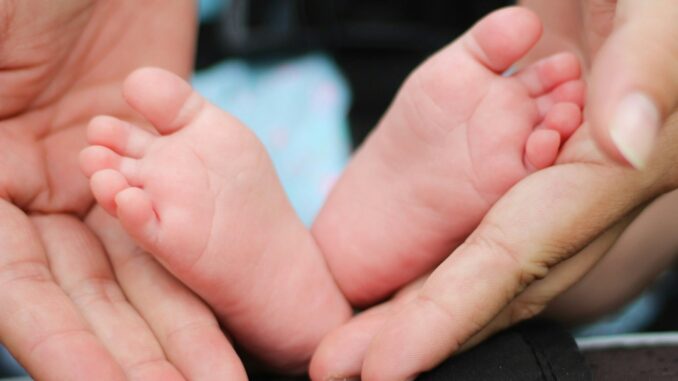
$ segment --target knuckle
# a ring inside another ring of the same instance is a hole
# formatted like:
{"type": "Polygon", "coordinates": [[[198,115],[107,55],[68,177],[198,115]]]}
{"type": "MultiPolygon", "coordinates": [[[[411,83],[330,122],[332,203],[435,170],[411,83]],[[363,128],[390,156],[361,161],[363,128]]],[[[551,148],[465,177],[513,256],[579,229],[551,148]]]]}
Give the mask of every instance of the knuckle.
{"type": "Polygon", "coordinates": [[[513,325],[518,323],[529,319],[534,317],[540,313],[545,308],[544,304],[540,303],[525,301],[515,301],[509,308],[509,325],[513,325]]]}
{"type": "Polygon", "coordinates": [[[533,246],[522,242],[509,239],[508,235],[500,225],[490,222],[484,222],[482,229],[473,234],[467,242],[469,245],[476,246],[478,252],[488,253],[496,263],[516,275],[520,286],[524,287],[536,280],[545,277],[548,272],[548,265],[542,260],[544,256],[544,252],[540,251],[538,256],[528,248],[533,246]]]}
{"type": "MultiPolygon", "coordinates": [[[[417,304],[425,310],[432,311],[442,317],[444,321],[449,322],[451,327],[459,323],[458,317],[436,298],[425,294],[418,296],[416,300],[417,304]]],[[[457,338],[459,337],[453,339],[449,346],[451,350],[456,351],[462,344],[465,338],[457,338]]],[[[473,326],[472,329],[467,329],[466,332],[475,332],[478,328],[473,326]]],[[[475,325],[477,323],[473,321],[468,321],[466,323],[475,325]]]]}
{"type": "Polygon", "coordinates": [[[125,297],[114,279],[107,277],[90,277],[81,281],[66,291],[72,300],[77,304],[83,306],[89,306],[100,303],[113,304],[121,303],[126,301],[125,297]]]}
{"type": "Polygon", "coordinates": [[[521,256],[515,246],[508,240],[507,235],[501,226],[490,222],[485,222],[481,229],[476,232],[468,239],[467,244],[477,247],[481,252],[490,253],[493,257],[502,258],[508,260],[516,270],[520,270],[523,266],[521,256]]]}

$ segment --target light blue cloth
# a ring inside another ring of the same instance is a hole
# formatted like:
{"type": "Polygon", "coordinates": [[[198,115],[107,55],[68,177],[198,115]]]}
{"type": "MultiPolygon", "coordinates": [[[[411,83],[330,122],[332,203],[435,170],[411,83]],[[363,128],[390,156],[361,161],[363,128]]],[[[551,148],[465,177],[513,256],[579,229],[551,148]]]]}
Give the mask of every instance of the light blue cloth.
{"type": "Polygon", "coordinates": [[[199,15],[201,21],[210,21],[216,18],[219,14],[230,2],[230,0],[199,0],[199,15]]]}
{"type": "Polygon", "coordinates": [[[623,308],[619,312],[601,318],[597,321],[588,325],[575,329],[573,333],[577,338],[596,336],[604,336],[637,332],[641,331],[653,322],[665,301],[660,294],[653,292],[646,292],[628,305],[623,308]]]}
{"type": "Polygon", "coordinates": [[[590,324],[578,327],[574,330],[573,335],[579,338],[594,336],[604,336],[640,332],[646,329],[653,322],[657,319],[663,306],[667,304],[670,300],[675,299],[676,291],[676,285],[678,285],[678,275],[673,271],[669,271],[664,274],[652,285],[634,300],[623,307],[618,311],[605,316],[590,324]]]}
{"type": "MultiPolygon", "coordinates": [[[[210,69],[197,73],[193,81],[196,89],[217,106],[235,115],[256,133],[269,151],[284,187],[294,207],[304,222],[309,225],[322,204],[327,192],[348,160],[350,149],[347,116],[350,98],[348,86],[335,64],[328,56],[317,53],[286,61],[272,62],[262,65],[254,65],[242,60],[226,61],[210,69]]],[[[229,4],[231,0],[199,0],[201,21],[213,19],[229,4]]]]}
{"type": "Polygon", "coordinates": [[[330,188],[345,166],[350,153],[350,143],[347,117],[350,98],[348,86],[333,61],[325,55],[317,53],[290,60],[254,65],[242,60],[231,60],[196,74],[193,81],[194,87],[210,101],[239,118],[259,137],[269,152],[284,187],[295,209],[303,221],[309,226],[321,206],[330,188]]]}
{"type": "Polygon", "coordinates": [[[26,375],[22,368],[18,365],[5,349],[0,345],[0,373],[9,374],[7,375],[15,376],[26,375]]]}

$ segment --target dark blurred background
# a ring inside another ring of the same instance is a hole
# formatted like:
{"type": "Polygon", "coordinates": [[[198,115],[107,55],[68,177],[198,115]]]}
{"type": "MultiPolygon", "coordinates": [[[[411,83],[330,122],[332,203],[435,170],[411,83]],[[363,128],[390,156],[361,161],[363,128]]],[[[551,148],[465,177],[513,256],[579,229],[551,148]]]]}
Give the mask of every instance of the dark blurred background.
{"type": "Polygon", "coordinates": [[[465,1],[433,0],[421,1],[407,0],[232,0],[228,10],[219,18],[203,24],[200,31],[197,66],[203,68],[227,58],[239,57],[254,60],[288,56],[314,50],[323,50],[333,56],[349,81],[353,95],[350,122],[354,146],[358,145],[382,115],[408,73],[428,56],[457,37],[484,15],[499,7],[514,3],[507,0],[487,0],[465,1]]]}

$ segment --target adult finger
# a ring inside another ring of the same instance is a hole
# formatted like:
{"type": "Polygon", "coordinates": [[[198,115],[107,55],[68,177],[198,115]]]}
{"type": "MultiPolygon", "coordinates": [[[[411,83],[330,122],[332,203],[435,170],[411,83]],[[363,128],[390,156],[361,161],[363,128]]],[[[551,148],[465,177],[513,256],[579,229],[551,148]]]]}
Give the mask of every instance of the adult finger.
{"type": "Polygon", "coordinates": [[[363,361],[368,348],[372,340],[387,320],[391,316],[401,307],[414,298],[429,274],[413,282],[401,290],[391,299],[385,302],[360,313],[345,324],[329,333],[319,345],[311,361],[309,372],[311,379],[320,381],[359,380],[363,361]]]}
{"type": "Polygon", "coordinates": [[[550,268],[583,248],[598,235],[657,193],[654,176],[597,164],[567,164],[539,172],[520,183],[497,203],[469,239],[459,248],[432,274],[416,298],[388,321],[372,343],[363,366],[363,376],[370,380],[405,380],[433,367],[460,348],[462,344],[488,324],[521,292],[534,281],[547,275],[550,268]]]}
{"type": "MultiPolygon", "coordinates": [[[[576,283],[578,289],[581,276],[590,277],[588,271],[604,256],[603,261],[607,261],[609,248],[616,247],[617,240],[622,231],[626,234],[625,228],[632,219],[636,225],[635,213],[631,213],[584,248],[581,252],[553,267],[546,278],[536,281],[530,285],[484,327],[461,346],[460,351],[466,350],[476,345],[495,333],[501,330],[539,313],[555,297],[576,283]]],[[[313,380],[341,380],[359,376],[367,348],[384,323],[393,315],[397,308],[414,299],[425,279],[421,279],[416,286],[403,290],[392,300],[363,312],[346,324],[333,332],[325,338],[314,355],[310,373],[313,380]]],[[[667,206],[665,202],[655,208],[662,208],[663,215],[674,212],[678,204],[666,210],[667,206]]],[[[581,303],[582,295],[579,291],[576,296],[581,303]]],[[[569,310],[573,309],[574,303],[569,303],[569,310]]],[[[611,277],[606,277],[604,281],[609,282],[611,277]]],[[[566,314],[578,313],[567,310],[566,314]]]]}
{"type": "Polygon", "coordinates": [[[626,162],[637,168],[644,168],[653,152],[660,128],[666,119],[678,106],[678,21],[678,7],[675,0],[618,0],[614,30],[595,56],[589,83],[589,92],[587,108],[587,116],[592,126],[597,143],[609,156],[621,162],[626,162]]]}
{"type": "Polygon", "coordinates": [[[31,218],[42,238],[51,270],[58,285],[66,292],[88,324],[124,370],[128,380],[183,380],[182,376],[167,360],[159,344],[146,323],[128,302],[119,287],[100,244],[84,224],[76,218],[64,215],[45,215],[31,218]]]}
{"type": "Polygon", "coordinates": [[[549,302],[581,280],[603,257],[615,243],[624,230],[637,215],[636,211],[632,212],[594,240],[580,252],[551,268],[547,277],[534,282],[519,294],[486,325],[462,345],[460,350],[465,350],[476,345],[496,333],[515,324],[533,317],[542,312],[549,302]]]}
{"type": "Polygon", "coordinates": [[[123,370],[92,331],[75,306],[52,277],[46,256],[37,233],[26,215],[12,204],[0,199],[0,220],[2,224],[0,231],[0,340],[36,380],[126,380],[123,370]]]}
{"type": "Polygon", "coordinates": [[[201,300],[179,282],[149,255],[137,247],[114,218],[105,213],[102,208],[96,207],[88,217],[87,223],[101,240],[109,256],[116,276],[127,297],[154,332],[168,358],[189,380],[247,380],[243,365],[219,325],[213,314],[201,300]]]}

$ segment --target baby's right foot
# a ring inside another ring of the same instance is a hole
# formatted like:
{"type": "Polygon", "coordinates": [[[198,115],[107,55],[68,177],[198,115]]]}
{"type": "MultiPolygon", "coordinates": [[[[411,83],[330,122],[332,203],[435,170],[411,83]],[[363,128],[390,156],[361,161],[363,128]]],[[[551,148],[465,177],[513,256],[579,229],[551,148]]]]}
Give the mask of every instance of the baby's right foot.
{"type": "Polygon", "coordinates": [[[560,146],[580,124],[584,92],[577,59],[571,54],[556,55],[507,78],[501,74],[528,52],[541,36],[541,23],[529,10],[514,7],[497,11],[481,21],[462,37],[424,63],[406,82],[379,126],[360,149],[331,193],[313,228],[313,232],[342,291],[354,304],[365,305],[384,297],[433,267],[442,260],[471,233],[494,202],[525,176],[554,162],[560,146]]]}
{"type": "Polygon", "coordinates": [[[229,331],[243,347],[276,368],[289,371],[303,371],[316,346],[325,334],[350,316],[350,308],[334,283],[313,239],[288,202],[265,149],[250,131],[233,118],[206,102],[178,77],[161,69],[141,69],[130,76],[125,83],[124,94],[129,104],[155,126],[155,134],[112,117],[99,117],[91,122],[87,134],[91,145],[81,155],[83,170],[91,179],[92,190],[97,200],[107,211],[117,216],[128,233],[179,279],[206,300],[229,331]]]}

